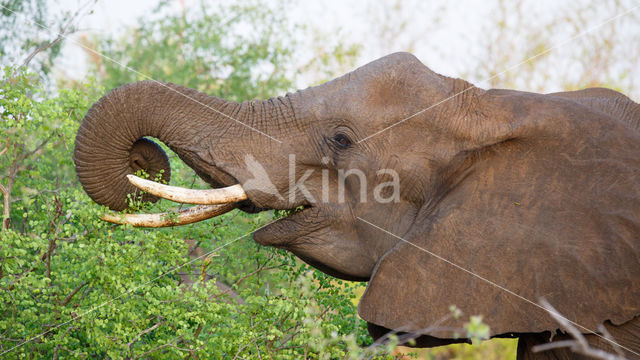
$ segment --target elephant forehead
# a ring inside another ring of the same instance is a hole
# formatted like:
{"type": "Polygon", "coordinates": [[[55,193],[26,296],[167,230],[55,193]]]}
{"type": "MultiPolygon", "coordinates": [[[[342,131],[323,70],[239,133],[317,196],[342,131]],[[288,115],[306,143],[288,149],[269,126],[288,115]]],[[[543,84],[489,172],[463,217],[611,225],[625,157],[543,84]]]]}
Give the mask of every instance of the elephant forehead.
{"type": "Polygon", "coordinates": [[[407,53],[395,53],[373,61],[342,76],[318,86],[312,87],[298,92],[300,100],[309,110],[317,112],[323,115],[333,109],[341,110],[340,106],[350,107],[351,112],[354,106],[362,105],[383,107],[391,105],[402,104],[402,108],[412,112],[420,109],[412,109],[410,104],[415,103],[417,107],[431,104],[425,104],[425,100],[434,100],[439,94],[443,96],[450,90],[445,77],[433,72],[412,55],[407,53]]]}

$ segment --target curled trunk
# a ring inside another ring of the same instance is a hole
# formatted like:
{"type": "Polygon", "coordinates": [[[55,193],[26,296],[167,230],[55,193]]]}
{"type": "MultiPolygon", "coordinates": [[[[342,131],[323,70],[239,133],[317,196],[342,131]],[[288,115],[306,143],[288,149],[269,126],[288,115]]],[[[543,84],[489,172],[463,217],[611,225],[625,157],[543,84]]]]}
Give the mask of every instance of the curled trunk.
{"type": "MultiPolygon", "coordinates": [[[[220,122],[214,120],[225,112],[235,113],[241,105],[212,97],[184,87],[152,81],[144,81],[118,87],[95,103],[87,113],[77,133],[74,159],[79,180],[87,193],[93,200],[114,210],[122,210],[128,207],[127,195],[137,192],[125,176],[140,170],[146,171],[152,179],[159,177],[168,182],[170,175],[169,161],[161,147],[146,137],[154,137],[166,144],[202,176],[198,163],[203,161],[198,155],[203,145],[203,134],[211,133],[220,122]]],[[[145,193],[143,201],[156,201],[156,197],[145,193]]],[[[214,181],[205,177],[206,181],[214,181]]]]}

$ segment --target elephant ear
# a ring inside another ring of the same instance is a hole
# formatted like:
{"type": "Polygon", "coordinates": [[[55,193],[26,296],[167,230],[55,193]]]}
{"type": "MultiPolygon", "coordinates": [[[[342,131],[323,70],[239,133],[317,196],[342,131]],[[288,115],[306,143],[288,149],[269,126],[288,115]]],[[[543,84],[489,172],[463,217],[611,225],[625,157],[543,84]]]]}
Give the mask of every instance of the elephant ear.
{"type": "Polygon", "coordinates": [[[640,314],[640,132],[625,122],[566,98],[500,90],[486,92],[479,103],[479,113],[492,114],[492,119],[472,121],[467,138],[482,139],[474,148],[463,149],[464,166],[445,183],[441,198],[422,209],[411,230],[378,263],[359,305],[359,314],[365,320],[380,327],[406,332],[415,332],[445,339],[454,337],[454,328],[459,329],[463,321],[452,318],[442,321],[450,312],[450,305],[456,305],[466,316],[482,314],[493,335],[554,331],[560,326],[538,304],[542,297],[584,332],[594,331],[607,319],[617,326],[640,314]]]}

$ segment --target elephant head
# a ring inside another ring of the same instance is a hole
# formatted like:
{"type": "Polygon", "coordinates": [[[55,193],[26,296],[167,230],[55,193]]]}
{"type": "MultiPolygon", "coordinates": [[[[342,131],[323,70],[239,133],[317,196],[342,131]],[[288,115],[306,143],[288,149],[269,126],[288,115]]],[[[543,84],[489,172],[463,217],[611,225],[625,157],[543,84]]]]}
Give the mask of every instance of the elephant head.
{"type": "Polygon", "coordinates": [[[483,90],[464,81],[435,74],[409,53],[398,53],[381,58],[330,82],[264,101],[232,103],[176,85],[146,80],[114,89],[89,109],[76,138],[75,160],[78,176],[87,193],[97,202],[118,211],[126,208],[126,196],[135,190],[125,177],[140,169],[169,178],[166,157],[159,147],[144,137],[154,137],[163,142],[213,188],[241,185],[239,209],[250,212],[272,209],[302,209],[255,232],[256,242],[289,250],[314,267],[341,279],[370,281],[358,309],[376,337],[386,329],[423,334],[426,346],[456,341],[449,330],[424,331],[447,314],[452,303],[468,314],[483,314],[494,336],[551,331],[559,327],[536,303],[543,296],[563,315],[586,329],[594,329],[606,320],[619,325],[640,314],[640,107],[621,94],[603,89],[544,95],[506,90],[483,90]]]}

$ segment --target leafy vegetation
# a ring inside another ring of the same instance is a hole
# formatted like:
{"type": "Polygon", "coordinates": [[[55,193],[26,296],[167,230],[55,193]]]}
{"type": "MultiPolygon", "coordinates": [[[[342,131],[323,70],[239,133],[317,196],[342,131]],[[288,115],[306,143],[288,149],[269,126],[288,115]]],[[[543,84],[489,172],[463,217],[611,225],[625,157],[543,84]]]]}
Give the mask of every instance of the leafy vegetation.
{"type": "MultiPolygon", "coordinates": [[[[121,39],[103,38],[95,39],[98,51],[114,61],[106,60],[101,56],[93,55],[93,70],[107,89],[127,83],[150,78],[180,84],[213,95],[237,101],[270,97],[290,89],[293,77],[284,70],[293,68],[291,60],[294,45],[282,35],[294,30],[295,25],[287,21],[280,6],[272,7],[253,1],[246,1],[228,5],[200,5],[181,13],[148,20],[142,18],[140,26],[131,29],[121,39]]],[[[161,11],[166,5],[161,4],[156,11],[161,11]]]]}

